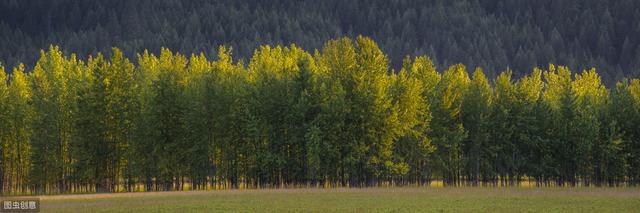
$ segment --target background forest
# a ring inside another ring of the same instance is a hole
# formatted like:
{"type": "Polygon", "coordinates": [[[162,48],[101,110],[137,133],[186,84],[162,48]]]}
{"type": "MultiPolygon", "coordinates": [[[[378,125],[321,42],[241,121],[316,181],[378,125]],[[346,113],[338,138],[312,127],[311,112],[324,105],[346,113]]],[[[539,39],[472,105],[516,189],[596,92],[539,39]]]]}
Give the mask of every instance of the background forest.
{"type": "Polygon", "coordinates": [[[438,179],[447,185],[516,185],[525,180],[540,185],[610,185],[636,185],[640,183],[640,83],[636,78],[640,76],[640,0],[511,0],[429,0],[322,0],[220,0],[216,1],[144,0],[136,1],[0,0],[0,194],[32,194],[306,186],[361,186],[426,184],[438,179]]]}
{"type": "Polygon", "coordinates": [[[80,61],[75,55],[65,56],[57,46],[42,52],[32,71],[18,65],[9,76],[0,71],[0,184],[5,194],[42,193],[64,193],[216,189],[227,188],[371,186],[412,184],[421,185],[439,179],[446,185],[516,185],[525,180],[539,185],[568,186],[638,185],[640,177],[640,80],[625,80],[607,89],[594,69],[573,73],[567,67],[550,65],[542,69],[534,68],[529,75],[515,79],[511,70],[502,71],[496,78],[488,78],[481,68],[474,69],[457,64],[438,71],[427,56],[406,57],[399,72],[390,72],[389,59],[372,39],[364,37],[331,40],[312,54],[296,46],[260,46],[246,63],[232,61],[230,48],[220,47],[215,60],[208,60],[204,54],[185,56],[163,48],[158,56],[147,52],[138,55],[134,65],[115,47],[107,58],[99,54],[80,61]]]}
{"type": "Polygon", "coordinates": [[[108,53],[111,47],[119,47],[130,60],[145,49],[158,55],[162,46],[186,54],[203,52],[208,58],[216,55],[216,46],[224,44],[233,47],[236,58],[248,59],[260,44],[296,44],[308,50],[319,48],[328,40],[346,36],[364,35],[373,38],[389,56],[393,68],[400,69],[404,55],[428,55],[439,68],[458,63],[484,68],[488,77],[496,78],[500,71],[510,67],[517,78],[527,74],[535,67],[550,64],[563,64],[576,71],[596,66],[605,84],[611,85],[625,77],[638,77],[640,73],[640,0],[540,0],[536,1],[524,0],[454,0],[352,0],[348,1],[336,0],[222,0],[214,1],[148,0],[130,1],[124,0],[102,1],[48,0],[23,1],[17,0],[0,0],[0,59],[11,68],[21,62],[31,68],[36,61],[40,49],[45,49],[51,44],[57,44],[65,51],[76,53],[83,59],[99,52],[108,53]]]}

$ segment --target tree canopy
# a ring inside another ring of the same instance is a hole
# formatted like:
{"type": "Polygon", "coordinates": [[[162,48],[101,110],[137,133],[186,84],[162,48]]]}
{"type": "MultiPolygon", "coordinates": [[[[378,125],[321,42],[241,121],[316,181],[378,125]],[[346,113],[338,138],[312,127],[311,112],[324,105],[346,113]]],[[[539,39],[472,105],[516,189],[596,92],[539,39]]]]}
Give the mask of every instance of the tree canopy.
{"type": "Polygon", "coordinates": [[[221,45],[234,46],[234,57],[249,60],[260,45],[285,45],[292,43],[309,50],[321,48],[326,40],[344,37],[368,36],[379,42],[381,50],[389,54],[391,66],[399,72],[405,55],[415,56],[428,55],[439,68],[461,63],[471,68],[482,67],[487,77],[494,80],[503,69],[512,68],[514,77],[522,77],[535,67],[544,67],[550,64],[562,64],[574,70],[597,68],[603,82],[610,86],[626,77],[640,77],[640,9],[640,1],[632,0],[512,0],[508,1],[492,0],[396,0],[392,1],[376,0],[296,0],[225,0],[209,1],[165,0],[125,0],[95,1],[56,0],[38,1],[0,0],[0,57],[10,68],[23,62],[29,70],[37,63],[39,49],[46,49],[49,44],[57,44],[65,51],[76,53],[85,61],[90,54],[104,53],[108,58],[112,47],[118,47],[132,61],[146,49],[158,56],[164,46],[186,55],[203,53],[208,57],[215,57],[217,50],[209,48],[221,45]]]}
{"type": "Polygon", "coordinates": [[[100,192],[192,190],[302,186],[327,187],[426,184],[438,179],[448,186],[471,185],[516,185],[525,180],[541,185],[601,186],[636,185],[640,183],[640,80],[626,78],[608,89],[595,69],[574,73],[568,67],[552,65],[534,69],[526,76],[518,78],[508,68],[492,79],[483,69],[457,64],[439,70],[428,56],[406,57],[398,72],[391,68],[389,58],[371,38],[359,36],[355,39],[345,38],[327,41],[320,50],[310,53],[297,46],[260,46],[248,61],[232,59],[232,48],[220,46],[213,61],[204,54],[184,55],[164,47],[158,56],[145,50],[132,62],[116,47],[108,55],[98,54],[85,60],[66,54],[56,45],[42,52],[32,71],[19,64],[10,75],[0,71],[0,182],[3,194],[34,194],[100,192]]]}

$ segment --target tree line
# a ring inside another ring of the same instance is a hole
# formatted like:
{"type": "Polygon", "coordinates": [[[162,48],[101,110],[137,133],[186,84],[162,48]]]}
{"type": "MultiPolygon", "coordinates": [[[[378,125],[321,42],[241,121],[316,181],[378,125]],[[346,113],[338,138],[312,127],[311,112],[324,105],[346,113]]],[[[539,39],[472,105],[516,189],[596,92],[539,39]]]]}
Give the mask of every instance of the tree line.
{"type": "Polygon", "coordinates": [[[135,191],[197,190],[302,186],[327,187],[426,184],[438,179],[448,186],[473,185],[517,185],[523,181],[533,181],[539,186],[609,186],[638,185],[640,177],[640,81],[636,79],[619,81],[613,88],[606,88],[594,68],[573,74],[567,67],[550,65],[544,68],[535,68],[529,75],[516,79],[510,70],[503,71],[494,79],[487,78],[480,67],[472,72],[462,64],[453,65],[439,71],[427,56],[406,57],[399,72],[389,68],[389,59],[371,38],[330,40],[312,54],[296,46],[260,46],[249,61],[231,59],[232,50],[221,45],[215,60],[208,59],[204,54],[185,56],[165,48],[158,56],[147,52],[139,54],[135,63],[129,60],[115,47],[108,58],[99,53],[80,61],[74,54],[66,55],[55,45],[42,52],[32,71],[21,65],[14,67],[10,75],[0,71],[0,183],[3,194],[32,194],[135,191]]]}
{"type": "Polygon", "coordinates": [[[37,61],[39,50],[47,48],[49,44],[58,44],[65,52],[78,54],[79,59],[87,60],[86,56],[100,52],[109,57],[111,47],[119,47],[127,58],[133,60],[146,49],[158,56],[163,46],[187,55],[203,52],[209,59],[218,54],[212,47],[223,45],[234,46],[234,57],[250,59],[255,49],[262,45],[285,45],[294,43],[305,49],[319,49],[329,39],[362,35],[368,36],[379,42],[381,49],[388,54],[393,68],[400,70],[404,55],[417,56],[427,54],[439,68],[459,63],[472,67],[484,67],[488,78],[495,79],[501,70],[512,67],[514,77],[522,77],[534,68],[551,64],[562,64],[574,70],[598,68],[603,82],[611,87],[624,78],[640,77],[640,9],[640,1],[634,0],[507,0],[349,0],[295,0],[136,0],[85,1],[69,0],[0,0],[0,56],[8,67],[17,66],[21,61],[30,70],[37,61]]]}

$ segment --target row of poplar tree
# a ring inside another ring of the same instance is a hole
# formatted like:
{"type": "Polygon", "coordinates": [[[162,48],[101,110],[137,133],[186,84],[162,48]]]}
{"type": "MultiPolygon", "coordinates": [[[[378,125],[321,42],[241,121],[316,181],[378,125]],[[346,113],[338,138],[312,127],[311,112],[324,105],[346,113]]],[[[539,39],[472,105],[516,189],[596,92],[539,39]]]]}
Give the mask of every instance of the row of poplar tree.
{"type": "Polygon", "coordinates": [[[65,55],[55,46],[43,52],[33,70],[26,73],[22,65],[15,68],[10,76],[0,71],[0,184],[4,194],[101,192],[305,186],[325,187],[427,184],[433,180],[442,180],[445,185],[515,185],[523,181],[534,181],[539,185],[636,185],[640,180],[640,80],[624,80],[607,90],[594,69],[573,74],[566,67],[550,65],[546,70],[536,69],[529,75],[519,79],[511,79],[511,71],[504,71],[495,79],[487,79],[479,67],[470,75],[464,65],[453,65],[439,73],[428,57],[407,58],[399,72],[390,70],[388,58],[371,39],[360,37],[354,40],[346,38],[328,41],[322,49],[311,54],[297,47],[259,47],[249,62],[231,60],[231,50],[221,46],[216,60],[211,61],[202,55],[184,56],[164,48],[159,56],[146,53],[139,55],[135,65],[114,48],[109,59],[98,54],[84,61],[65,55]]]}

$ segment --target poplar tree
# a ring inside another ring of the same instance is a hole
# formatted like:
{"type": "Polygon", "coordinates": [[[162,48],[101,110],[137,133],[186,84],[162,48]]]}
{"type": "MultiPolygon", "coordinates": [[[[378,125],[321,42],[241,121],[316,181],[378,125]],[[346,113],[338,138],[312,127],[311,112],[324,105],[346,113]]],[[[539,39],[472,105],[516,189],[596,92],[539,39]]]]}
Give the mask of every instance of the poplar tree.
{"type": "MultiPolygon", "coordinates": [[[[208,90],[208,95],[217,102],[212,105],[212,109],[214,121],[214,145],[215,149],[212,157],[216,163],[214,168],[218,176],[216,181],[222,184],[222,187],[238,187],[240,180],[239,157],[245,155],[255,159],[264,154],[257,151],[256,147],[262,145],[265,141],[254,140],[261,134],[261,130],[255,117],[251,115],[248,101],[250,89],[250,77],[242,61],[233,65],[232,54],[232,50],[224,47],[220,47],[218,55],[218,59],[214,64],[214,70],[212,77],[214,83],[208,90]],[[252,149],[245,149],[249,155],[241,152],[243,148],[254,148],[252,149]],[[249,142],[253,142],[252,147],[248,146],[249,142]]],[[[257,179],[256,182],[266,183],[266,180],[257,179]]]]}
{"type": "Polygon", "coordinates": [[[252,85],[250,104],[253,116],[258,121],[257,125],[263,130],[255,140],[268,142],[269,146],[261,147],[259,152],[264,152],[264,158],[256,158],[263,166],[259,169],[265,169],[261,173],[266,172],[265,178],[270,182],[278,184],[290,183],[296,180],[301,180],[305,178],[304,164],[306,160],[304,155],[306,145],[304,140],[305,134],[307,102],[304,92],[307,87],[309,87],[308,83],[313,67],[311,56],[295,46],[283,48],[279,46],[274,48],[265,46],[255,53],[248,67],[252,85]]]}
{"type": "Polygon", "coordinates": [[[492,120],[494,144],[491,148],[494,156],[493,175],[494,181],[501,180],[500,185],[511,184],[513,179],[517,174],[518,164],[517,158],[519,155],[519,150],[517,146],[516,135],[516,117],[517,111],[516,104],[517,100],[516,93],[516,86],[512,79],[512,72],[509,70],[503,72],[496,78],[494,108],[492,120]]]}
{"type": "Polygon", "coordinates": [[[640,149],[640,131],[637,127],[640,123],[640,80],[636,79],[632,79],[621,82],[617,84],[612,100],[613,100],[613,107],[616,124],[620,129],[622,136],[621,141],[615,141],[622,149],[622,153],[626,156],[624,159],[628,166],[626,174],[629,179],[629,184],[634,186],[640,184],[640,174],[639,170],[640,166],[640,156],[638,152],[640,149]]]}
{"type": "Polygon", "coordinates": [[[608,93],[606,89],[602,84],[599,77],[594,68],[575,75],[575,79],[572,83],[572,90],[576,97],[577,113],[577,121],[578,125],[577,132],[578,137],[577,146],[579,154],[578,159],[578,174],[582,180],[584,185],[589,185],[594,172],[593,164],[598,164],[594,158],[594,152],[600,153],[604,152],[601,142],[603,131],[602,127],[604,127],[603,115],[608,97],[608,93]]]}
{"type": "Polygon", "coordinates": [[[11,75],[0,73],[0,187],[2,194],[143,191],[202,189],[280,187],[305,184],[324,187],[426,184],[434,178],[442,179],[446,186],[490,184],[517,185],[524,180],[535,180],[538,185],[637,185],[640,180],[639,166],[640,80],[634,79],[621,81],[611,90],[607,89],[594,68],[574,75],[567,67],[550,65],[547,70],[535,69],[530,75],[515,79],[509,69],[490,81],[478,67],[471,78],[462,64],[448,67],[441,75],[428,57],[406,58],[400,71],[390,70],[388,58],[370,38],[332,40],[312,55],[297,46],[264,46],[257,50],[247,65],[241,60],[233,62],[230,49],[220,46],[216,60],[210,61],[202,54],[188,58],[163,48],[159,57],[146,51],[138,56],[137,65],[130,63],[119,50],[114,48],[110,58],[97,54],[85,62],[63,54],[56,46],[43,53],[31,73],[22,66],[15,67],[11,75]]]}
{"type": "Polygon", "coordinates": [[[354,83],[348,78],[348,74],[354,72],[356,64],[356,51],[351,40],[346,38],[332,40],[327,42],[320,53],[316,53],[316,59],[318,62],[320,74],[318,84],[313,87],[315,92],[319,97],[319,114],[313,122],[314,126],[320,130],[313,133],[323,138],[320,140],[326,142],[320,146],[324,147],[323,154],[324,157],[320,166],[326,175],[333,182],[338,182],[341,186],[346,186],[351,174],[351,164],[354,160],[349,154],[353,151],[352,145],[355,136],[350,133],[353,128],[349,122],[350,116],[353,116],[351,109],[351,100],[354,83]],[[321,136],[316,132],[322,132],[321,136]]]}
{"type": "Polygon", "coordinates": [[[198,55],[192,55],[189,60],[188,69],[188,81],[185,93],[187,110],[185,115],[186,117],[186,128],[187,134],[186,138],[189,142],[185,148],[189,156],[188,161],[189,168],[188,176],[192,183],[192,189],[205,189],[208,172],[211,164],[209,157],[211,147],[210,144],[212,139],[211,135],[213,134],[212,129],[211,116],[209,106],[214,100],[207,100],[206,93],[206,87],[209,79],[205,78],[210,74],[212,67],[211,62],[202,54],[198,55]]]}
{"type": "Polygon", "coordinates": [[[88,71],[90,82],[82,98],[82,109],[78,127],[82,131],[79,135],[82,149],[78,151],[78,158],[85,158],[79,163],[88,163],[92,165],[79,166],[82,168],[88,166],[94,167],[90,171],[89,178],[96,182],[96,191],[116,192],[119,183],[119,179],[124,178],[123,173],[130,156],[129,150],[133,136],[133,118],[135,114],[136,100],[132,92],[135,91],[134,72],[133,64],[123,57],[122,52],[114,48],[110,61],[104,60],[100,54],[95,61],[91,61],[88,71]]]}
{"type": "Polygon", "coordinates": [[[584,143],[579,143],[578,134],[578,118],[576,101],[576,97],[572,89],[572,85],[571,73],[569,69],[561,66],[556,69],[552,64],[544,74],[547,87],[546,86],[543,98],[551,107],[553,115],[553,124],[554,128],[551,136],[552,143],[551,145],[552,155],[557,165],[554,169],[557,171],[556,180],[560,186],[568,183],[575,186],[577,180],[579,159],[582,155],[586,148],[584,143]]]}
{"type": "Polygon", "coordinates": [[[77,180],[83,185],[90,185],[95,186],[97,192],[112,191],[107,188],[109,184],[107,171],[110,169],[108,163],[112,161],[111,158],[114,151],[109,146],[107,120],[107,85],[109,81],[108,70],[108,63],[100,53],[94,59],[93,57],[88,60],[87,69],[85,75],[86,83],[82,88],[78,101],[78,107],[84,110],[79,111],[76,125],[78,137],[74,144],[73,156],[76,160],[75,165],[77,176],[77,180]]]}
{"type": "Polygon", "coordinates": [[[8,141],[9,133],[7,126],[9,122],[8,104],[7,100],[8,94],[8,84],[7,86],[8,79],[5,70],[4,66],[0,65],[0,195],[3,195],[5,191],[10,191],[5,189],[5,175],[6,171],[5,164],[7,161],[4,153],[8,151],[5,150],[6,145],[4,144],[8,141]]]}
{"type": "Polygon", "coordinates": [[[0,86],[0,94],[2,113],[0,113],[1,126],[0,137],[1,154],[0,159],[3,163],[0,169],[0,178],[3,184],[1,188],[3,192],[16,193],[24,193],[27,191],[29,182],[31,165],[30,161],[31,149],[30,139],[32,134],[31,123],[33,112],[29,104],[31,97],[27,76],[24,72],[24,66],[21,65],[14,69],[8,80],[4,72],[4,68],[0,67],[0,80],[2,83],[0,86]],[[11,82],[8,86],[4,83],[11,82]]]}
{"type": "Polygon", "coordinates": [[[463,65],[459,64],[450,67],[444,72],[442,77],[435,89],[435,97],[431,106],[431,110],[433,114],[433,118],[431,126],[432,130],[429,135],[436,148],[435,154],[433,156],[434,160],[433,165],[441,174],[443,180],[446,185],[456,185],[460,184],[461,169],[463,168],[462,155],[462,142],[467,136],[467,131],[462,124],[461,113],[461,109],[464,95],[468,88],[470,81],[468,74],[463,65]]]}
{"type": "Polygon", "coordinates": [[[367,184],[372,185],[378,183],[380,179],[398,174],[405,174],[408,169],[405,163],[392,161],[393,151],[396,139],[403,135],[403,124],[399,122],[398,113],[393,110],[392,97],[389,93],[389,60],[372,39],[359,36],[356,40],[356,69],[351,76],[356,86],[352,89],[353,96],[352,115],[354,115],[354,130],[356,147],[355,158],[360,158],[354,166],[367,170],[357,172],[358,184],[367,184]]]}
{"type": "Polygon", "coordinates": [[[544,181],[548,166],[556,163],[551,161],[550,156],[549,137],[546,132],[549,126],[546,122],[553,116],[549,114],[547,105],[541,99],[544,86],[542,79],[542,70],[536,68],[530,75],[522,77],[516,85],[517,89],[516,95],[518,104],[520,109],[518,119],[517,137],[520,142],[517,146],[524,162],[522,165],[523,173],[537,180],[537,185],[544,181]]]}
{"type": "Polygon", "coordinates": [[[136,153],[130,158],[129,167],[129,173],[133,176],[137,177],[139,181],[143,182],[145,191],[157,190],[159,181],[156,178],[158,174],[158,166],[159,156],[154,155],[155,138],[153,137],[154,133],[155,121],[153,115],[153,94],[154,90],[153,83],[158,80],[160,63],[159,58],[145,50],[143,53],[138,55],[137,66],[135,70],[135,78],[137,82],[138,90],[134,93],[138,103],[137,114],[133,119],[134,137],[133,143],[130,148],[132,153],[136,153]]]}
{"type": "Polygon", "coordinates": [[[467,177],[467,181],[472,181],[472,185],[476,186],[479,185],[481,168],[487,167],[488,162],[487,153],[485,150],[491,138],[489,133],[490,127],[491,102],[493,97],[492,93],[492,89],[487,79],[482,70],[478,68],[473,74],[473,77],[469,85],[468,92],[464,95],[461,115],[464,128],[468,132],[467,137],[462,145],[465,176],[467,177]]]}
{"type": "Polygon", "coordinates": [[[413,63],[407,56],[402,69],[398,74],[392,76],[391,87],[390,91],[393,96],[393,109],[398,113],[398,117],[403,125],[403,134],[397,141],[394,150],[394,160],[405,163],[407,167],[397,167],[400,169],[408,169],[408,171],[399,170],[394,172],[400,175],[405,171],[407,175],[403,176],[403,182],[422,184],[426,183],[431,179],[427,159],[434,149],[430,139],[427,135],[431,119],[431,113],[429,109],[428,95],[434,88],[439,75],[428,58],[422,56],[414,59],[413,63]]]}
{"type": "Polygon", "coordinates": [[[150,136],[153,142],[151,151],[157,160],[158,176],[157,178],[161,184],[163,190],[182,190],[183,184],[182,176],[186,174],[186,169],[188,166],[187,153],[185,147],[187,147],[185,124],[185,107],[184,92],[187,81],[187,73],[186,68],[187,62],[185,57],[181,55],[172,53],[169,49],[163,49],[159,58],[158,70],[159,68],[158,78],[152,82],[151,97],[151,107],[150,112],[152,129],[150,136]]]}
{"type": "Polygon", "coordinates": [[[41,51],[41,56],[32,73],[30,80],[33,97],[32,103],[34,108],[35,114],[32,126],[34,130],[32,137],[32,177],[37,191],[47,193],[68,191],[70,186],[68,182],[69,178],[72,159],[69,145],[73,138],[75,127],[74,123],[75,101],[76,96],[73,92],[73,85],[70,81],[72,74],[82,68],[73,55],[68,59],[64,57],[58,47],[51,46],[47,52],[41,51]]]}

